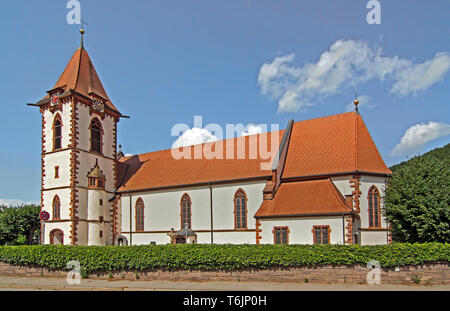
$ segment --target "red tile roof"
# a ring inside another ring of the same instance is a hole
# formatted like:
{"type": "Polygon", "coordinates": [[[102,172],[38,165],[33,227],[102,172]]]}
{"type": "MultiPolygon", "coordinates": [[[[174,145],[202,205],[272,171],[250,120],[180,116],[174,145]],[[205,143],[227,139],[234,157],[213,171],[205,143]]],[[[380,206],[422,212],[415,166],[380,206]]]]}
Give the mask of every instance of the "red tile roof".
{"type": "MultiPolygon", "coordinates": [[[[86,50],[80,47],[76,50],[65,69],[52,89],[61,88],[66,92],[70,90],[73,90],[89,98],[91,92],[106,100],[105,104],[110,108],[117,112],[120,112],[111,102],[103,86],[91,60],[86,50]]],[[[50,97],[47,94],[41,101],[50,97]]]]}
{"type": "MultiPolygon", "coordinates": [[[[332,116],[296,122],[293,126],[284,169],[282,179],[315,175],[330,175],[356,171],[383,174],[392,174],[384,163],[359,114],[351,112],[332,116]]],[[[223,159],[185,159],[177,160],[172,157],[170,149],[133,156],[120,159],[119,166],[119,172],[120,192],[208,183],[256,178],[267,178],[272,175],[270,171],[264,171],[260,169],[261,159],[248,159],[249,136],[238,138],[232,139],[236,151],[236,143],[245,139],[246,153],[246,159],[225,159],[226,147],[224,142],[223,159]]],[[[278,131],[280,143],[284,131],[278,131]]]]}
{"type": "MultiPolygon", "coordinates": [[[[175,159],[171,153],[171,149],[132,156],[123,158],[119,160],[119,182],[122,181],[119,190],[121,192],[132,191],[142,189],[149,189],[198,184],[248,179],[267,179],[272,175],[270,162],[268,166],[269,170],[261,170],[261,163],[266,163],[268,160],[261,159],[258,151],[256,159],[249,159],[249,155],[250,137],[261,139],[262,134],[258,134],[221,141],[223,142],[222,159],[194,159],[194,146],[186,147],[191,149],[192,159],[175,159]],[[235,154],[234,159],[226,159],[226,147],[228,141],[233,144],[235,154]],[[242,142],[245,146],[245,159],[237,159],[237,153],[238,147],[242,142]]],[[[212,147],[214,143],[208,143],[196,146],[202,146],[208,150],[212,147]]],[[[268,148],[270,149],[272,135],[268,134],[268,148]]],[[[280,142],[284,131],[278,131],[278,139],[280,142]]]]}
{"type": "Polygon", "coordinates": [[[296,182],[288,182],[282,183],[277,192],[272,200],[264,200],[261,206],[254,217],[256,218],[263,217],[276,217],[301,215],[330,214],[336,214],[349,213],[353,210],[345,204],[345,200],[336,188],[330,179],[323,179],[319,180],[315,180],[296,182]]]}
{"type": "Polygon", "coordinates": [[[357,171],[384,174],[390,174],[392,173],[385,164],[378,151],[360,115],[354,112],[347,113],[303,121],[294,123],[282,178],[288,178],[301,177],[315,175],[325,175],[357,171]]]}

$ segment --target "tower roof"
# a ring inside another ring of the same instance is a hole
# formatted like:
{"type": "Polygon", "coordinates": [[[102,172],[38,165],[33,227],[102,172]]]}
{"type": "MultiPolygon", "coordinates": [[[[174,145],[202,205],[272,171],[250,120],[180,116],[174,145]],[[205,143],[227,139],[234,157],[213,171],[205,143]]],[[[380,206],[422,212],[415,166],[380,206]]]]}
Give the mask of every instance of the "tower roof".
{"type": "MultiPolygon", "coordinates": [[[[49,94],[54,90],[59,89],[65,92],[72,90],[84,96],[89,97],[93,95],[100,97],[108,108],[118,113],[120,113],[118,109],[113,104],[109,98],[94,67],[94,66],[87,52],[82,45],[80,46],[73,55],[65,69],[54,86],[52,90],[48,91],[49,94]]],[[[50,95],[46,95],[39,103],[43,101],[48,100],[50,95]]]]}

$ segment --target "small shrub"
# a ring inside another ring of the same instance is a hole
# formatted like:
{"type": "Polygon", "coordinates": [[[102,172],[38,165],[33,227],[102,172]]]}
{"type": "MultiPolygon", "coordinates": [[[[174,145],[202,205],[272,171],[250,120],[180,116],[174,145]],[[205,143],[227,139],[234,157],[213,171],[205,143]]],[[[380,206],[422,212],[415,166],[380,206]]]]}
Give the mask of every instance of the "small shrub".
{"type": "Polygon", "coordinates": [[[412,278],[413,282],[416,284],[420,284],[421,280],[421,277],[417,274],[415,274],[412,278]]]}

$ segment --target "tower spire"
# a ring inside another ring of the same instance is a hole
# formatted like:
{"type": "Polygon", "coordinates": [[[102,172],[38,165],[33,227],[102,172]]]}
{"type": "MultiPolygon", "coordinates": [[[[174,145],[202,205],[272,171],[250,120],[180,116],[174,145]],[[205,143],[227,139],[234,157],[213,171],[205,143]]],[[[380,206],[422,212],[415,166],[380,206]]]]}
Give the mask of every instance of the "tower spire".
{"type": "Polygon", "coordinates": [[[81,49],[84,49],[84,44],[83,40],[84,34],[85,32],[83,28],[80,29],[81,37],[81,43],[80,45],[81,49]]]}
{"type": "Polygon", "coordinates": [[[355,90],[355,98],[354,102],[355,108],[355,112],[358,113],[358,108],[359,102],[357,93],[355,90]]]}
{"type": "Polygon", "coordinates": [[[84,25],[88,25],[82,17],[81,19],[81,27],[80,31],[81,37],[81,41],[80,48],[84,50],[84,33],[85,35],[84,25]]]}

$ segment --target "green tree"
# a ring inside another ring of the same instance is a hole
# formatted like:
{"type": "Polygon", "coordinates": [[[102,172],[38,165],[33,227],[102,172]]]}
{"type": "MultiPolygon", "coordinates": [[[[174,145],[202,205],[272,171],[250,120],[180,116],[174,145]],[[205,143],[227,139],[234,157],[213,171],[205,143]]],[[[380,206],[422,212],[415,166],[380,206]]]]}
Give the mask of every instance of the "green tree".
{"type": "Polygon", "coordinates": [[[408,161],[392,167],[393,176],[386,190],[385,205],[384,213],[387,219],[392,225],[393,241],[416,243],[433,242],[450,243],[450,176],[449,145],[441,148],[424,155],[415,157],[408,161]]]}
{"type": "Polygon", "coordinates": [[[5,208],[0,211],[0,245],[8,244],[10,245],[27,244],[29,245],[33,244],[33,238],[40,229],[40,221],[39,216],[40,210],[40,206],[34,205],[27,205],[23,206],[5,208]]]}

